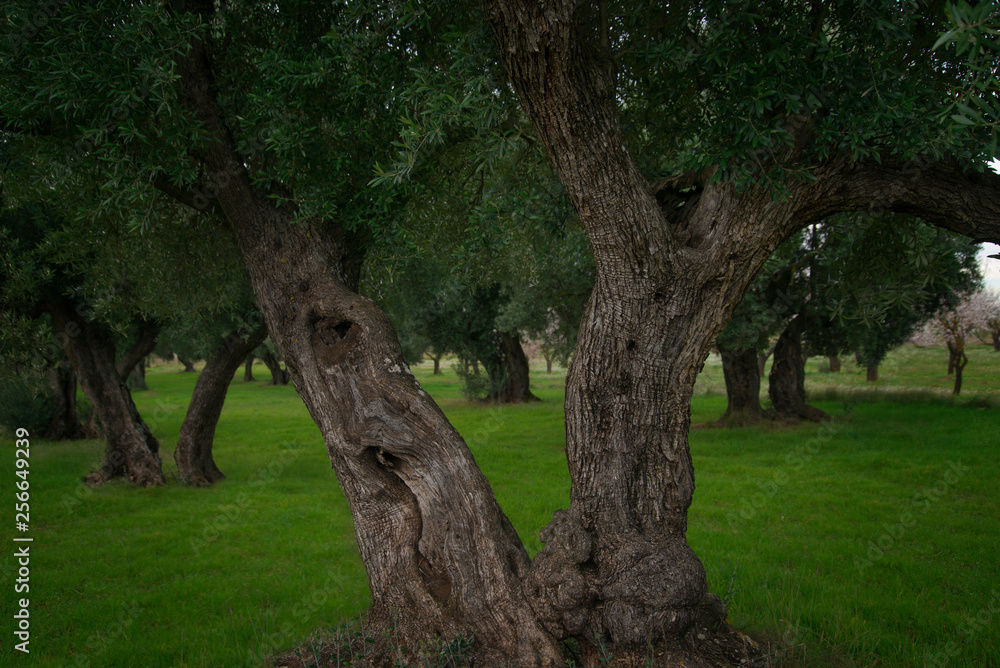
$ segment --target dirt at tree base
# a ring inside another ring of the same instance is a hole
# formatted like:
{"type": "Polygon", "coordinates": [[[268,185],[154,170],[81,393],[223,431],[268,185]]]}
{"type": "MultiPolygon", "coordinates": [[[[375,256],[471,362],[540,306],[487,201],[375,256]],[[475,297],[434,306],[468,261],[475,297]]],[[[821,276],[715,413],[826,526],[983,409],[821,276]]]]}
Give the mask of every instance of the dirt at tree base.
{"type": "MultiPolygon", "coordinates": [[[[591,663],[612,668],[768,668],[774,665],[775,649],[769,642],[755,639],[731,626],[725,618],[725,609],[716,597],[717,606],[707,605],[687,634],[678,641],[649,648],[639,653],[625,655],[609,650],[591,663]]],[[[422,668],[473,667],[494,668],[493,664],[477,660],[471,642],[454,651],[456,644],[424,648],[420,657],[403,657],[399,650],[386,650],[385,644],[374,640],[356,627],[344,627],[336,630],[334,636],[315,638],[276,658],[274,668],[338,668],[342,666],[418,666],[422,668]]],[[[566,643],[565,647],[565,666],[585,666],[575,643],[566,643]]]]}

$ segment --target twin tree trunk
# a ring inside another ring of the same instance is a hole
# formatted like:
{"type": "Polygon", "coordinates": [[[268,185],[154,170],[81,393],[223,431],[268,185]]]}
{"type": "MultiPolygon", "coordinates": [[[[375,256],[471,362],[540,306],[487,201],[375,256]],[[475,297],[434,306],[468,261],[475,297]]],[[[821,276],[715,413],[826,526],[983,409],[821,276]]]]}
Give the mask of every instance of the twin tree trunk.
{"type": "Polygon", "coordinates": [[[215,431],[222,411],[229,385],[240,365],[246,362],[248,354],[260,345],[267,336],[267,329],[262,325],[246,335],[231,335],[221,341],[215,355],[208,360],[197,380],[184,422],[181,427],[177,445],[174,454],[181,480],[193,486],[209,486],[225,477],[214,461],[212,450],[215,431]]]}
{"type": "Polygon", "coordinates": [[[87,476],[84,481],[96,487],[116,477],[123,477],[140,486],[162,485],[165,481],[158,452],[159,444],[139,414],[115,362],[115,344],[110,332],[100,324],[80,316],[76,305],[65,297],[50,297],[47,301],[56,329],[60,334],[64,348],[84,390],[103,426],[106,448],[104,460],[99,470],[87,476]]]}
{"type": "Polygon", "coordinates": [[[804,371],[805,363],[801,346],[801,337],[805,327],[805,318],[801,315],[796,315],[787,325],[779,337],[774,350],[772,367],[769,377],[769,394],[775,414],[779,417],[789,419],[801,419],[813,421],[829,420],[829,416],[821,410],[809,405],[806,400],[804,385],[804,371]]]}
{"type": "Polygon", "coordinates": [[[941,174],[900,174],[902,168],[834,159],[814,170],[814,181],[789,181],[782,200],[758,185],[739,192],[731,184],[710,181],[710,173],[652,187],[637,170],[618,128],[610,64],[585,45],[573,13],[578,3],[490,0],[482,7],[512,82],[590,237],[597,268],[596,284],[582,322],[566,395],[566,449],[572,483],[570,510],[558,512],[543,534],[546,545],[532,563],[461,438],[409,373],[388,319],[371,301],[355,293],[362,254],[354,238],[333,220],[289,225],[296,211],[253,186],[217,106],[208,51],[197,41],[178,65],[183,97],[212,140],[201,154],[217,195],[214,205],[232,228],[274,342],[288,365],[293,382],[324,437],[328,454],[353,514],[358,546],[367,569],[372,599],[368,620],[413,651],[436,634],[446,641],[472,635],[482,665],[562,666],[559,639],[578,638],[588,665],[599,665],[598,636],[622,659],[644,657],[650,643],[674,641],[688,630],[706,595],[705,571],[684,537],[695,480],[687,441],[694,381],[717,335],[766,258],[793,231],[836,212],[880,203],[909,211],[928,203],[959,232],[982,220],[973,202],[992,202],[994,182],[982,179],[962,189],[941,174]],[[652,193],[665,190],[669,198],[662,211],[652,193]]]}

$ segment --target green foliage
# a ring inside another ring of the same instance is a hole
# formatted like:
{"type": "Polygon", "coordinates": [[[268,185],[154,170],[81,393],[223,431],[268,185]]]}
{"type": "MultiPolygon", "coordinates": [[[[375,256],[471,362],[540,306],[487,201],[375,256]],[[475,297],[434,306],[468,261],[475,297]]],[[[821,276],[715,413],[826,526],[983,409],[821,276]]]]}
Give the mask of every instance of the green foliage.
{"type": "Polygon", "coordinates": [[[953,121],[961,125],[992,130],[992,139],[988,150],[995,156],[998,152],[1000,137],[1000,71],[996,65],[1000,60],[1000,4],[994,1],[980,2],[971,4],[963,0],[959,3],[947,5],[947,15],[953,26],[936,41],[934,50],[946,45],[953,46],[957,57],[965,57],[971,77],[955,87],[954,101],[946,111],[953,121]]]}
{"type": "Polygon", "coordinates": [[[13,434],[17,428],[26,428],[30,434],[42,435],[48,427],[54,414],[54,403],[44,378],[24,374],[12,376],[0,373],[0,427],[4,428],[9,434],[13,434]]]}

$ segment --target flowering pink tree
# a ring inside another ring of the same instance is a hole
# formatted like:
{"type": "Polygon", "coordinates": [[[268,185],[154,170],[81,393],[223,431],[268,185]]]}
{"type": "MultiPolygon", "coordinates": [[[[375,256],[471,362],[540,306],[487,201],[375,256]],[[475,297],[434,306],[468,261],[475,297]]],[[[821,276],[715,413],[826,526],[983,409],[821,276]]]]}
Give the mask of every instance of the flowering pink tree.
{"type": "Polygon", "coordinates": [[[980,291],[967,297],[954,307],[940,310],[913,339],[915,344],[920,345],[942,342],[947,346],[949,353],[948,373],[955,376],[953,394],[958,395],[961,391],[963,371],[968,362],[965,348],[971,339],[985,331],[998,331],[993,335],[995,340],[1000,334],[1000,299],[994,291],[980,291]]]}

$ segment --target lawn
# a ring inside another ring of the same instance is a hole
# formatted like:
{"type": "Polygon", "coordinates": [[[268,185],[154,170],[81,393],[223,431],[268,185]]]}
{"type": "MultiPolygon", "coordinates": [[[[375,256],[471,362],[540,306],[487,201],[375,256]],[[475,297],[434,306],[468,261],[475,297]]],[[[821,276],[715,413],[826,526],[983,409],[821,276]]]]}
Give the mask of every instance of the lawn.
{"type": "MultiPolygon", "coordinates": [[[[781,640],[785,666],[1000,666],[1000,510],[1000,419],[994,401],[1000,397],[1000,354],[977,346],[970,355],[962,401],[951,401],[942,350],[906,348],[891,355],[875,384],[865,383],[863,371],[846,362],[840,374],[823,373],[824,360],[810,360],[806,384],[835,420],[828,425],[768,425],[738,430],[703,428],[724,411],[725,397],[718,360],[710,358],[696,388],[691,439],[698,488],[690,514],[689,539],[708,569],[710,588],[728,600],[733,624],[756,635],[781,640]]],[[[120,483],[89,491],[78,480],[100,461],[101,442],[31,443],[30,594],[14,594],[17,566],[9,537],[1,560],[4,630],[0,664],[15,666],[264,666],[270,656],[302,642],[311,633],[354,620],[366,609],[367,589],[347,510],[315,426],[292,388],[234,381],[217,434],[215,456],[228,479],[209,489],[187,488],[178,482],[172,452],[195,377],[166,364],[148,371],[149,391],[134,393],[138,406],[161,441],[168,486],[143,491],[120,483]],[[31,655],[12,651],[10,625],[18,597],[30,597],[31,655]]],[[[426,364],[414,371],[465,437],[531,554],[541,548],[537,535],[555,509],[568,506],[569,484],[563,450],[563,373],[533,369],[533,390],[543,402],[502,408],[467,403],[451,370],[435,378],[426,364]]],[[[14,442],[4,440],[0,468],[14,487],[14,442]]],[[[254,374],[266,381],[266,367],[257,366],[254,374]]]]}

